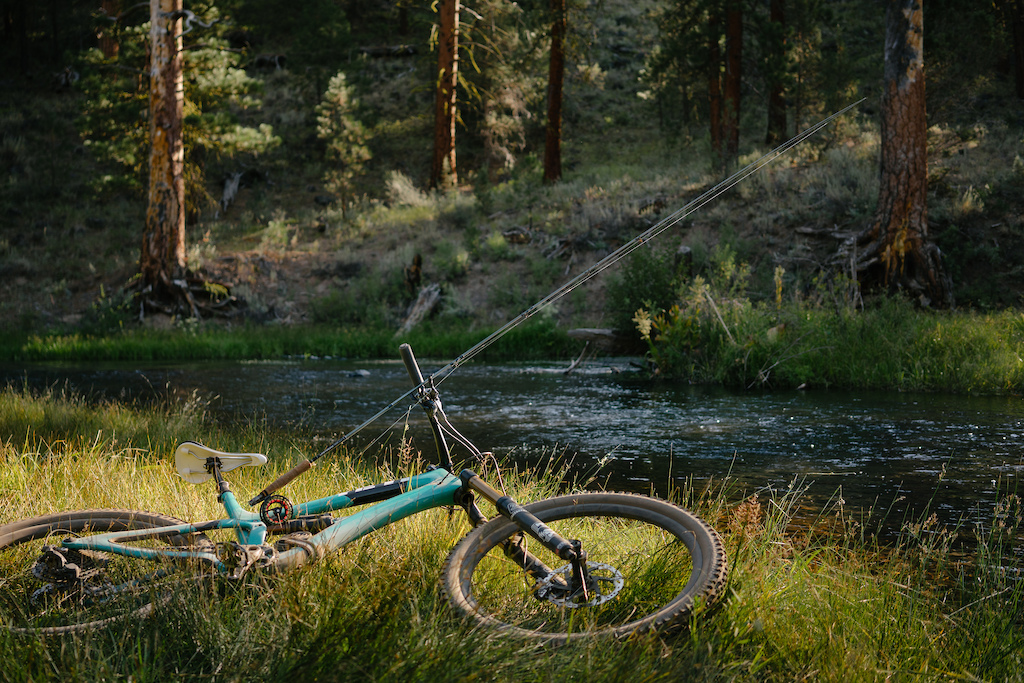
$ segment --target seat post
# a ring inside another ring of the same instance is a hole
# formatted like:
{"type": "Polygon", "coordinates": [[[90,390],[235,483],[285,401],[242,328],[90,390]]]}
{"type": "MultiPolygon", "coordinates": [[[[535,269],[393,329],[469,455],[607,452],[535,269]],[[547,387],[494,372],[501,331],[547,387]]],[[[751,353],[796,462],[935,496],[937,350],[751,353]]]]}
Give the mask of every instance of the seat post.
{"type": "Polygon", "coordinates": [[[217,500],[220,501],[222,495],[230,490],[230,485],[223,477],[221,471],[221,463],[218,457],[208,457],[206,460],[206,469],[214,478],[217,484],[218,494],[217,500]]]}

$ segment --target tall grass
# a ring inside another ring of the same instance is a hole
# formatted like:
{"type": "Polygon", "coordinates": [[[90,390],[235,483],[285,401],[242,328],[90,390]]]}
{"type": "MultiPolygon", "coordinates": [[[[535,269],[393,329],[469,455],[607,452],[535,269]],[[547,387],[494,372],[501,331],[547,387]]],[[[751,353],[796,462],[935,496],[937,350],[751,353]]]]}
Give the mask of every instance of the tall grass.
{"type": "MultiPolygon", "coordinates": [[[[369,358],[396,358],[398,345],[404,341],[411,343],[421,355],[439,358],[453,358],[483,339],[491,330],[453,319],[428,322],[398,339],[392,329],[369,327],[346,328],[329,325],[278,327],[243,326],[232,328],[184,326],[169,330],[128,330],[113,334],[96,336],[77,333],[4,337],[0,341],[0,350],[8,359],[21,362],[66,360],[73,361],[202,360],[229,360],[310,356],[362,359],[369,358]]],[[[573,341],[549,319],[540,319],[516,328],[488,349],[486,357],[497,361],[578,356],[579,350],[573,341]]]]}
{"type": "MultiPolygon", "coordinates": [[[[871,535],[872,517],[850,513],[838,498],[809,524],[792,523],[800,502],[799,488],[736,501],[728,486],[704,490],[682,489],[671,495],[710,521],[725,537],[732,570],[725,600],[717,611],[700,615],[681,632],[640,637],[623,642],[582,642],[554,648],[504,638],[464,623],[449,610],[437,589],[446,553],[467,527],[460,514],[438,509],[395,524],[311,566],[281,577],[252,576],[236,585],[197,586],[184,590],[149,619],[74,636],[31,637],[0,631],[0,656],[6,681],[199,678],[249,680],[283,677],[308,680],[492,680],[496,681],[621,680],[626,675],[635,680],[1020,680],[1024,641],[1021,625],[1022,589],[1016,562],[1022,511],[1019,498],[1005,488],[982,525],[942,528],[929,516],[903,525],[897,539],[883,543],[871,535]]],[[[78,416],[51,432],[53,439],[9,439],[0,446],[0,522],[66,507],[121,507],[157,510],[190,520],[218,514],[212,484],[190,485],[174,476],[165,437],[200,439],[215,445],[296,455],[305,451],[293,434],[271,434],[256,427],[230,434],[203,422],[194,409],[171,406],[137,411],[101,408],[88,420],[83,407],[57,394],[32,396],[9,391],[4,397],[4,430],[36,434],[38,409],[78,416]],[[92,439],[97,423],[107,434],[134,412],[139,429],[117,442],[92,439]]],[[[339,456],[288,486],[288,496],[300,499],[391,477],[416,467],[414,452],[372,463],[339,456]]],[[[515,497],[526,501],[546,497],[562,487],[558,476],[506,472],[506,482],[515,497]]],[[[237,470],[229,476],[238,492],[254,491],[288,465],[288,457],[273,460],[268,471],[237,470]]]]}
{"type": "Polygon", "coordinates": [[[900,298],[880,298],[865,308],[811,306],[802,301],[754,302],[744,298],[726,297],[699,283],[686,292],[681,304],[655,315],[641,310],[636,322],[647,331],[650,355],[660,375],[693,381],[749,388],[825,387],[978,393],[1019,392],[1024,390],[1024,315],[1016,311],[943,313],[923,310],[900,298]]]}

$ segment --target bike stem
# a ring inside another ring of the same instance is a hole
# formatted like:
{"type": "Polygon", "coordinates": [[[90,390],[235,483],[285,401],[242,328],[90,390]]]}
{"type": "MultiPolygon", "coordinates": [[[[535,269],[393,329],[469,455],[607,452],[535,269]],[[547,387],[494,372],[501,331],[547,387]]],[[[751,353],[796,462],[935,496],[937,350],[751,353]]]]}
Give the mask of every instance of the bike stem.
{"type": "Polygon", "coordinates": [[[402,343],[399,350],[409,375],[416,388],[417,396],[417,401],[426,413],[434,439],[436,448],[441,465],[450,472],[453,468],[450,450],[437,419],[437,413],[442,410],[439,395],[430,378],[424,379],[409,343],[402,343]]]}

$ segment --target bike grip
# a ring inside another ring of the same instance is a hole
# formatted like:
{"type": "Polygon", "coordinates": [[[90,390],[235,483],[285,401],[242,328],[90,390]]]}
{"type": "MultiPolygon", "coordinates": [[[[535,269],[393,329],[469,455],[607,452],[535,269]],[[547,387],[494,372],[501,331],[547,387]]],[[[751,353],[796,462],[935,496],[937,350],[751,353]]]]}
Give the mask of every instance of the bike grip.
{"type": "Polygon", "coordinates": [[[256,497],[249,501],[249,505],[253,506],[260,503],[267,498],[270,494],[286,485],[300,475],[310,469],[314,465],[311,461],[307,459],[297,465],[287,472],[283,474],[261,491],[256,497]]]}
{"type": "Polygon", "coordinates": [[[409,375],[414,385],[418,386],[424,383],[424,379],[421,372],[410,345],[406,343],[400,344],[400,353],[407,369],[409,375]]]}

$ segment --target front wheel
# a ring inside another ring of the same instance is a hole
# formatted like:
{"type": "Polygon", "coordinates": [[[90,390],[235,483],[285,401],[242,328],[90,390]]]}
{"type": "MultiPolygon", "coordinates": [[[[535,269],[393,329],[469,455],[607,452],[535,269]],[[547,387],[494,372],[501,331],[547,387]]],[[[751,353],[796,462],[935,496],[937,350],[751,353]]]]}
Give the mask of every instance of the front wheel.
{"type": "MultiPolygon", "coordinates": [[[[186,523],[173,517],[141,511],[97,509],[64,512],[13,522],[0,526],[0,626],[19,633],[60,634],[81,631],[148,614],[153,609],[153,602],[168,594],[168,578],[175,567],[166,563],[156,563],[100,552],[71,550],[61,547],[61,539],[89,534],[172,526],[186,523]]],[[[177,535],[146,542],[153,547],[184,546],[209,543],[201,534],[177,535]]]]}
{"type": "Polygon", "coordinates": [[[591,588],[586,595],[568,595],[564,588],[570,581],[571,567],[537,542],[523,535],[512,521],[499,516],[472,530],[451,552],[444,571],[444,588],[453,607],[484,626],[496,628],[508,634],[557,641],[586,636],[624,637],[639,632],[665,628],[688,618],[698,604],[709,605],[719,599],[728,574],[727,558],[719,535],[698,517],[666,501],[631,494],[592,493],[557,497],[528,505],[527,509],[564,538],[581,541],[586,554],[591,588]],[[505,553],[510,546],[524,549],[547,566],[546,575],[529,574],[505,553]]]}

